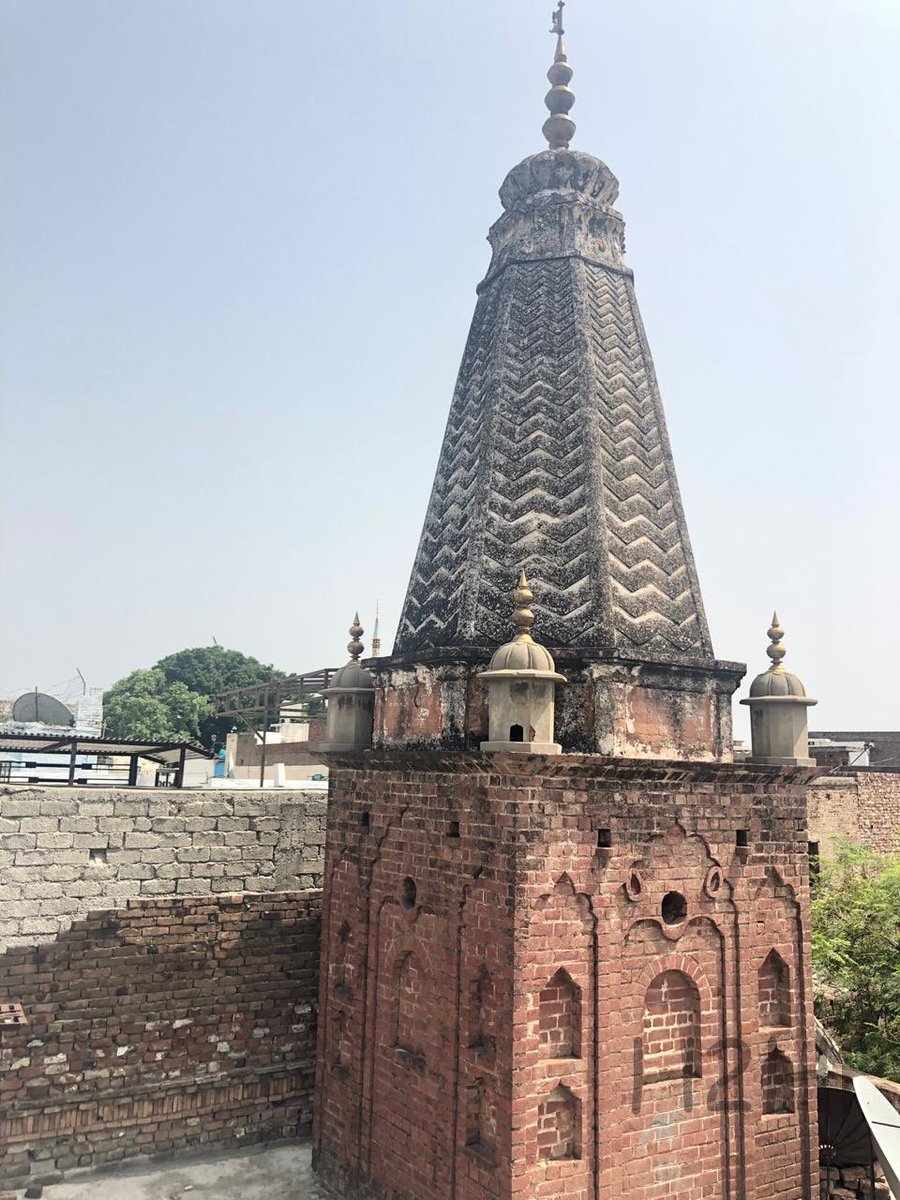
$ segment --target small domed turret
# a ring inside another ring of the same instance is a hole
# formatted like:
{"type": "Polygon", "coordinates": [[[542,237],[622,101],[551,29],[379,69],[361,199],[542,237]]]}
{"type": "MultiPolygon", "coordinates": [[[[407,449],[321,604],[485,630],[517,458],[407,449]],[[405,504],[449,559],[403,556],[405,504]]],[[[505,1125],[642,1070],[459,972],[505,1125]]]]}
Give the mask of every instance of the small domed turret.
{"type": "Polygon", "coordinates": [[[372,674],[358,662],[364,647],[360,639],[363,632],[357,612],[350,628],[351,640],[347,647],[351,656],[350,661],[333,675],[328,687],[322,693],[328,700],[326,715],[326,738],[320,749],[331,751],[349,751],[372,748],[375,688],[372,674]]]}
{"type": "Polygon", "coordinates": [[[812,766],[816,763],[809,757],[807,708],[818,703],[807,696],[806,689],[799,678],[785,669],[782,661],[786,653],[782,640],[784,631],[775,612],[767,635],[771,642],[766,651],[772,663],[769,669],[756,677],[751,685],[748,698],[740,701],[751,708],[752,761],[778,765],[812,766]]]}
{"type": "Polygon", "coordinates": [[[555,686],[557,682],[565,682],[565,677],[557,673],[553,657],[546,648],[535,642],[530,632],[535,617],[529,606],[534,598],[523,569],[514,596],[516,607],[513,618],[517,636],[494,652],[488,669],[480,677],[488,683],[489,740],[480,744],[483,751],[543,754],[559,754],[562,747],[554,742],[555,686]]]}

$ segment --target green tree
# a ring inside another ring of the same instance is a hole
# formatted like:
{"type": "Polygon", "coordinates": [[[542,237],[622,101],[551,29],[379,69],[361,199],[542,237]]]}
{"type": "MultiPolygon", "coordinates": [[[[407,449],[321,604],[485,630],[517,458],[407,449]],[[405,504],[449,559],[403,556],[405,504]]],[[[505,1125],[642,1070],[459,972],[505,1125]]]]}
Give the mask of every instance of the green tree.
{"type": "Polygon", "coordinates": [[[135,671],[114,685],[104,697],[106,731],[110,737],[150,740],[157,739],[198,741],[209,749],[223,744],[226,735],[234,725],[234,717],[224,719],[215,717],[213,699],[218,693],[283,677],[283,672],[239,652],[218,646],[187,649],[164,657],[152,669],[135,671]]]}
{"type": "Polygon", "coordinates": [[[812,943],[817,1015],[832,1029],[851,1064],[862,1071],[900,1081],[900,855],[881,856],[862,847],[841,843],[834,859],[823,863],[812,901],[812,943]]]}
{"type": "Polygon", "coordinates": [[[217,718],[214,714],[213,698],[221,692],[285,677],[284,673],[241,652],[214,645],[183,650],[161,659],[155,666],[163,672],[170,683],[180,683],[210,701],[209,710],[200,723],[200,743],[210,749],[223,745],[228,732],[235,726],[235,717],[217,718]]]}
{"type": "Polygon", "coordinates": [[[237,651],[214,645],[183,650],[162,658],[155,667],[163,672],[170,683],[180,682],[199,694],[211,697],[222,692],[283,677],[283,672],[237,651]]]}
{"type": "Polygon", "coordinates": [[[116,683],[104,696],[104,722],[107,736],[125,740],[158,741],[198,741],[201,736],[201,725],[210,712],[210,700],[187,688],[182,682],[169,682],[161,670],[154,668],[149,670],[138,670],[116,683]]]}

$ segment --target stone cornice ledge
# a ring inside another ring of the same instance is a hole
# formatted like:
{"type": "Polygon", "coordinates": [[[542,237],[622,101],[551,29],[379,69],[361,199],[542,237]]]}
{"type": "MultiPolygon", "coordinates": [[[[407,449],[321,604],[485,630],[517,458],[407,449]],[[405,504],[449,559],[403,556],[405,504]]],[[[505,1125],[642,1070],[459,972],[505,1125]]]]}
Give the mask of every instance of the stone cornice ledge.
{"type": "Polygon", "coordinates": [[[543,755],[485,754],[461,751],[428,751],[398,749],[321,755],[329,767],[378,773],[413,772],[426,774],[471,775],[483,781],[493,778],[500,787],[505,780],[518,781],[540,778],[548,780],[590,780],[598,782],[646,784],[673,786],[698,783],[738,783],[762,790],[773,787],[804,786],[821,775],[820,768],[782,767],[752,763],[687,762],[662,759],[638,759],[582,754],[543,755]]]}

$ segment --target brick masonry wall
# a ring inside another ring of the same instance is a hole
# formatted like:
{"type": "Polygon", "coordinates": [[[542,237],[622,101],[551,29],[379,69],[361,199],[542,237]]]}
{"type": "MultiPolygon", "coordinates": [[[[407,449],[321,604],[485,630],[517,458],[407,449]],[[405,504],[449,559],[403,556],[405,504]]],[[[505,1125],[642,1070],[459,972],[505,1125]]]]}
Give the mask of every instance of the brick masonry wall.
{"type": "Polygon", "coordinates": [[[811,772],[744,765],[652,763],[573,755],[548,758],[392,752],[334,758],[329,806],[314,1154],[323,1176],[352,1200],[408,1200],[451,1195],[460,1200],[547,1198],[639,1200],[811,1200],[818,1186],[812,998],[809,956],[806,791],[811,772]]]}
{"type": "Polygon", "coordinates": [[[202,1145],[239,1145],[298,1136],[310,1128],[314,1071],[321,892],[132,899],[119,909],[94,912],[74,922],[48,945],[14,947],[0,957],[0,1003],[21,1002],[30,1022],[27,1027],[0,1030],[0,1188],[54,1182],[69,1169],[202,1145]]]}
{"type": "Polygon", "coordinates": [[[827,857],[833,853],[835,840],[844,839],[864,845],[880,853],[900,853],[900,771],[856,770],[841,768],[838,774],[821,776],[810,784],[808,797],[810,841],[819,843],[820,853],[827,857]]]}
{"type": "Polygon", "coordinates": [[[321,887],[327,804],[322,795],[293,791],[174,791],[4,787],[0,787],[0,952],[14,945],[28,945],[54,939],[90,910],[122,907],[130,898],[300,890],[321,887]]]}

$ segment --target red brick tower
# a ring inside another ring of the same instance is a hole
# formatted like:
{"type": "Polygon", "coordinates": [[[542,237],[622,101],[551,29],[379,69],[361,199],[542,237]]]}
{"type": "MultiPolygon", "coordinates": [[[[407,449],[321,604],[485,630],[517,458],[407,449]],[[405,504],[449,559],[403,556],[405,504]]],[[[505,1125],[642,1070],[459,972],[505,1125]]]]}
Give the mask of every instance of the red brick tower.
{"type": "Polygon", "coordinates": [[[809,769],[727,761],[731,695],[743,670],[713,661],[654,378],[621,249],[621,218],[611,209],[608,167],[567,149],[573,126],[560,8],[546,132],[551,149],[514,169],[502,192],[507,213],[493,233],[495,260],[482,288],[395,655],[376,664],[375,749],[331,755],[314,1157],[323,1179],[352,1200],[814,1200],[817,1178],[805,797],[809,769]],[[515,640],[495,652],[491,666],[491,714],[513,712],[502,754],[475,750],[488,737],[487,690],[480,680],[508,611],[506,595],[523,560],[532,576],[552,656],[530,640],[531,613],[520,587],[515,640]],[[556,739],[545,708],[558,669],[569,682],[559,684],[556,739]],[[545,705],[530,723],[527,703],[545,705]]]}
{"type": "Polygon", "coordinates": [[[811,981],[809,975],[804,785],[811,772],[752,765],[652,763],[591,756],[482,755],[393,751],[363,754],[334,765],[329,811],[315,1142],[318,1169],[344,1196],[411,1200],[563,1198],[633,1200],[812,1200],[817,1173],[811,981]]]}

